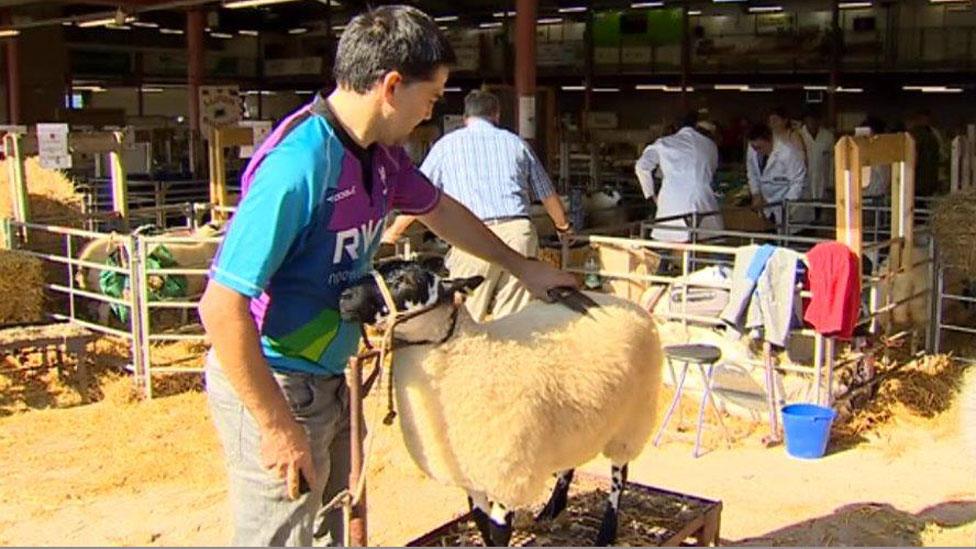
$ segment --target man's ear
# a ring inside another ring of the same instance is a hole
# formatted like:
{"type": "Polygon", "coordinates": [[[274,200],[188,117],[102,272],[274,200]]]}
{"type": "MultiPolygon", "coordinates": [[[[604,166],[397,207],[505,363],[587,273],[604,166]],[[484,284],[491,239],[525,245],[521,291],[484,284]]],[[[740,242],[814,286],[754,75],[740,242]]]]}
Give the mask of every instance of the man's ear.
{"type": "Polygon", "coordinates": [[[384,100],[389,103],[392,103],[395,90],[397,85],[401,84],[403,82],[403,78],[400,72],[394,70],[386,73],[380,83],[384,100]]]}

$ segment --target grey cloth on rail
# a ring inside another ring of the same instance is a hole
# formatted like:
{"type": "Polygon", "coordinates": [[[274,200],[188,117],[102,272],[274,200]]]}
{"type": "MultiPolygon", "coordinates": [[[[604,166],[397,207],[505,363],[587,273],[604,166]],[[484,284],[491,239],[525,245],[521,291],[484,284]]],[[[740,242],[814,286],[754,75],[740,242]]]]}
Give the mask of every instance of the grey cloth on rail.
{"type": "Polygon", "coordinates": [[[775,345],[785,347],[794,318],[800,318],[800,301],[795,299],[798,264],[803,258],[798,252],[784,248],[775,248],[765,262],[756,278],[748,276],[756,273],[756,266],[752,264],[761,247],[753,245],[739,248],[736,253],[732,279],[732,287],[728,303],[719,317],[732,328],[742,333],[758,328],[763,328],[763,339],[775,345]]]}

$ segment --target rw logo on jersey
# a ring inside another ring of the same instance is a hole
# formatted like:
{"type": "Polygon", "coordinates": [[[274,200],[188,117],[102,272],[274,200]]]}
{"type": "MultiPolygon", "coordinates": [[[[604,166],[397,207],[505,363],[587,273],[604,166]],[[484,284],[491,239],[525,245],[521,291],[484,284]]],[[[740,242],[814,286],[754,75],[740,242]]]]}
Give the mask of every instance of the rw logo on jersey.
{"type": "Polygon", "coordinates": [[[350,259],[355,260],[359,259],[379,236],[383,226],[382,221],[371,220],[359,226],[341,231],[336,234],[336,238],[334,251],[333,264],[339,264],[343,259],[343,255],[348,255],[350,259]]]}

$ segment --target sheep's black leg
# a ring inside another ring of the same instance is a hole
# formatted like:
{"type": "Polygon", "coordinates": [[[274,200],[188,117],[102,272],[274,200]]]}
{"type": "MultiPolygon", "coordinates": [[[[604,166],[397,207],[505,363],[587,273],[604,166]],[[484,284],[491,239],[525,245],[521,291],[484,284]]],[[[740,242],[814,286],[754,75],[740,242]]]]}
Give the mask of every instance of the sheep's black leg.
{"type": "Polygon", "coordinates": [[[558,475],[556,484],[550,497],[545,506],[535,518],[536,521],[547,520],[553,520],[566,508],[568,499],[568,492],[574,476],[574,469],[570,469],[558,475]]]}
{"type": "Polygon", "coordinates": [[[506,510],[504,506],[496,502],[492,503],[489,526],[490,532],[490,546],[507,546],[512,536],[514,513],[506,510]]]}
{"type": "Polygon", "coordinates": [[[620,497],[626,484],[628,467],[626,464],[622,466],[612,465],[612,486],[609,498],[604,513],[600,529],[595,542],[595,546],[606,546],[614,544],[617,538],[618,516],[620,497]]]}
{"type": "Polygon", "coordinates": [[[486,546],[492,545],[490,523],[488,512],[490,508],[486,498],[480,494],[477,495],[479,501],[476,502],[472,495],[469,494],[468,499],[469,507],[474,521],[483,539],[486,546]]]}

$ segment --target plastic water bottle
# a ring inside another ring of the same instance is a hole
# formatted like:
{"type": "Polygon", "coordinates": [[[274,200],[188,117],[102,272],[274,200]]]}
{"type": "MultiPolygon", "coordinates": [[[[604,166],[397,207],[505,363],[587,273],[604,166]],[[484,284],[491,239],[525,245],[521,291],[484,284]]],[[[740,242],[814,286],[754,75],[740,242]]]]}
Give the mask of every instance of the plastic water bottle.
{"type": "Polygon", "coordinates": [[[602,281],[600,277],[597,273],[599,269],[599,264],[594,256],[591,253],[584,264],[584,267],[587,272],[584,279],[584,284],[586,288],[592,290],[599,289],[602,285],[602,281]]]}

